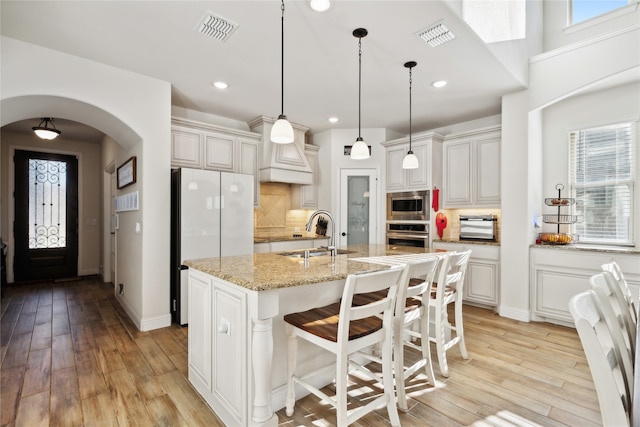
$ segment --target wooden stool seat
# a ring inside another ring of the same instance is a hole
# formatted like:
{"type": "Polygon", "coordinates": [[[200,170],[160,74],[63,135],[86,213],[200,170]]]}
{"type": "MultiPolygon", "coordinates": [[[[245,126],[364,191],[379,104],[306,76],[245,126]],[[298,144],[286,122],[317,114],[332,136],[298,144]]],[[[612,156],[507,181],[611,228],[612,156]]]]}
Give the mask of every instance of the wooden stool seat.
{"type": "MultiPolygon", "coordinates": [[[[337,302],[326,306],[312,309],[307,311],[290,314],[284,316],[284,321],[300,329],[327,340],[337,342],[338,338],[338,329],[340,309],[340,303],[337,302]]],[[[369,317],[351,321],[349,327],[349,340],[366,336],[382,328],[382,320],[377,317],[369,317]]],[[[384,297],[387,297],[385,292],[384,297]]]]}

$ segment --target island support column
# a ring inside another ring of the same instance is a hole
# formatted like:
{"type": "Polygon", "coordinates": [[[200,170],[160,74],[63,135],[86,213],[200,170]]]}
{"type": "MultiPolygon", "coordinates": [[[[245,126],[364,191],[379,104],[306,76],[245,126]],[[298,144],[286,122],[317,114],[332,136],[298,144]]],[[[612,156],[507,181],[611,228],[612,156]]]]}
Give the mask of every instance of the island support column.
{"type": "Polygon", "coordinates": [[[253,292],[250,299],[250,312],[253,325],[251,347],[251,358],[254,386],[253,401],[251,413],[251,426],[278,427],[278,416],[273,412],[272,405],[271,376],[273,353],[272,319],[278,312],[278,297],[277,292],[263,291],[261,292],[253,292]]]}

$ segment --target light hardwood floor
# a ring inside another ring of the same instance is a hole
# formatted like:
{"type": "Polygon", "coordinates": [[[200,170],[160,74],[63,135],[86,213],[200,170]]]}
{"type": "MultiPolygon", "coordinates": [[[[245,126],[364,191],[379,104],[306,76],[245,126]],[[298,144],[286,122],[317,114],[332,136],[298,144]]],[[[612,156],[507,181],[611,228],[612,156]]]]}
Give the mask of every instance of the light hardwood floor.
{"type": "MultiPolygon", "coordinates": [[[[7,287],[2,298],[0,339],[1,365],[0,425],[19,426],[182,426],[218,426],[222,424],[190,385],[187,378],[187,329],[175,326],[149,332],[138,332],[114,297],[112,287],[92,277],[77,281],[7,287]]],[[[413,377],[408,385],[410,412],[401,414],[402,426],[574,426],[585,427],[601,425],[598,403],[588,366],[575,330],[548,324],[519,322],[502,318],[486,310],[465,305],[464,318],[469,360],[463,360],[456,347],[449,351],[450,378],[446,379],[436,371],[437,387],[430,386],[422,373],[413,377]]],[[[280,426],[319,426],[335,424],[335,414],[313,395],[298,400],[294,415],[288,418],[281,409],[278,413],[280,426]]],[[[362,397],[379,392],[367,380],[354,377],[349,392],[362,397]]],[[[389,426],[383,409],[360,420],[358,426],[389,426]]]]}

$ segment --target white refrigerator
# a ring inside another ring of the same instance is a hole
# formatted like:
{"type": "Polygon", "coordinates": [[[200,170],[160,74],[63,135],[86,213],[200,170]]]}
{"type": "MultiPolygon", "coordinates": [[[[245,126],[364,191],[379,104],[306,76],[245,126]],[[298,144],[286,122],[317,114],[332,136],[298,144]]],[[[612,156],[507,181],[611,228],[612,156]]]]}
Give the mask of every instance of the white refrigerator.
{"type": "Polygon", "coordinates": [[[171,307],[173,321],[182,325],[188,323],[188,306],[187,285],[188,269],[183,260],[253,254],[254,190],[253,176],[247,175],[197,169],[181,168],[172,170],[171,185],[171,307]]]}

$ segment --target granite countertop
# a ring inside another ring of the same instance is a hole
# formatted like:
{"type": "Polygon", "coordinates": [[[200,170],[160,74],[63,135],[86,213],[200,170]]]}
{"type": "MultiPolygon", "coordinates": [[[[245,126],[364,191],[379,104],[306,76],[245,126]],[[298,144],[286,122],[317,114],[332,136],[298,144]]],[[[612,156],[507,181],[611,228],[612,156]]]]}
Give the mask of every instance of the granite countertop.
{"type": "Polygon", "coordinates": [[[500,246],[500,241],[467,240],[463,240],[451,238],[446,239],[434,239],[433,242],[452,243],[463,244],[485,245],[490,246],[500,246]]]}
{"type": "Polygon", "coordinates": [[[529,248],[556,249],[574,251],[596,252],[624,254],[640,254],[640,248],[634,247],[621,247],[599,246],[587,245],[577,243],[579,244],[568,244],[564,245],[552,244],[531,244],[529,248]]]}
{"type": "Polygon", "coordinates": [[[388,269],[388,266],[355,260],[351,258],[374,257],[413,253],[424,253],[424,249],[417,249],[409,248],[397,249],[381,244],[379,245],[352,245],[347,247],[350,253],[336,256],[334,261],[330,255],[309,257],[306,267],[304,259],[280,255],[276,252],[266,253],[257,253],[250,255],[190,260],[183,262],[187,266],[251,290],[262,291],[345,279],[350,274],[360,272],[368,272],[388,269]]]}

